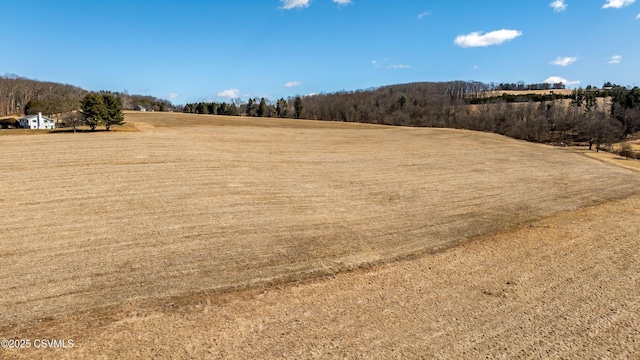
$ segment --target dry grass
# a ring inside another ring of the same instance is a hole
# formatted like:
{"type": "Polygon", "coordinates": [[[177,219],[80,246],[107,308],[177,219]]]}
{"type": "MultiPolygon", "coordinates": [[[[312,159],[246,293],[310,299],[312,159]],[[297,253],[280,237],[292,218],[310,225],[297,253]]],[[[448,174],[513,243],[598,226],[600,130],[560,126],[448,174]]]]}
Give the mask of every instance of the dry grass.
{"type": "Polygon", "coordinates": [[[637,171],[640,171],[640,161],[634,159],[630,159],[624,158],[614,153],[610,152],[602,151],[598,152],[590,150],[586,147],[574,146],[574,147],[565,148],[565,150],[571,152],[583,155],[583,156],[606,163],[614,165],[619,167],[637,171]]]}
{"type": "MultiPolygon", "coordinates": [[[[0,207],[4,230],[0,244],[0,309],[0,336],[76,336],[81,345],[72,354],[93,357],[91,342],[114,341],[100,351],[118,357],[118,340],[143,323],[147,335],[183,337],[195,333],[203,342],[209,331],[222,331],[209,348],[249,351],[232,340],[236,333],[247,337],[260,313],[243,313],[247,322],[234,323],[234,307],[220,309],[223,322],[207,330],[206,325],[183,323],[184,329],[171,329],[173,315],[153,314],[160,318],[112,323],[131,311],[147,316],[142,307],[178,303],[188,298],[213,299],[223,292],[302,280],[434,252],[479,236],[513,228],[534,220],[637,193],[640,174],[560,149],[517,141],[496,135],[457,130],[401,128],[339,123],[166,114],[126,113],[140,132],[110,132],[0,137],[3,150],[0,207]]],[[[395,337],[369,344],[371,339],[385,335],[384,317],[365,331],[380,333],[352,338],[362,346],[394,343],[395,337]]],[[[418,257],[416,273],[424,277],[429,257],[418,257]]],[[[362,283],[351,294],[378,295],[362,283]]],[[[496,268],[517,266],[517,260],[496,261],[496,268]]],[[[445,272],[429,280],[458,282],[445,272]]],[[[318,296],[335,305],[340,299],[327,294],[318,296]]],[[[334,313],[334,320],[352,312],[344,307],[345,313],[334,313]]],[[[469,276],[479,269],[468,263],[469,276]]],[[[429,299],[413,300],[429,307],[429,299]]],[[[384,313],[373,302],[371,311],[384,313]]],[[[136,357],[135,352],[124,352],[124,357],[136,357]]],[[[407,268],[398,273],[413,276],[407,268]]],[[[355,320],[345,330],[361,324],[355,320]]],[[[535,242],[530,254],[536,256],[535,242]]],[[[451,313],[457,306],[442,310],[451,313]]],[[[287,327],[285,315],[280,325],[287,327]]]]}
{"type": "MultiPolygon", "coordinates": [[[[24,129],[20,128],[10,129],[0,129],[0,136],[25,135],[57,134],[58,133],[72,133],[74,132],[73,128],[69,127],[65,127],[61,128],[60,127],[52,130],[38,129],[24,129]]],[[[110,131],[113,132],[134,132],[139,131],[134,123],[126,123],[120,126],[113,126],[110,131]]],[[[76,132],[92,132],[88,126],[83,125],[76,127],[76,132]]],[[[103,126],[98,128],[93,132],[102,132],[106,131],[103,126]]]]}
{"type": "Polygon", "coordinates": [[[53,131],[54,130],[34,129],[27,129],[18,128],[14,129],[0,129],[0,136],[26,135],[38,135],[52,133],[53,131]]]}
{"type": "Polygon", "coordinates": [[[640,140],[638,139],[635,139],[626,141],[614,144],[613,147],[614,150],[619,150],[622,146],[627,145],[631,148],[632,151],[640,152],[640,140]]]}
{"type": "Polygon", "coordinates": [[[562,214],[512,230],[498,233],[437,254],[389,264],[365,271],[346,273],[314,282],[231,294],[188,297],[180,301],[148,303],[141,307],[124,307],[115,312],[83,316],[43,325],[22,333],[32,336],[71,337],[78,345],[73,349],[53,352],[14,350],[11,354],[33,357],[138,359],[143,358],[404,358],[475,359],[493,358],[634,359],[640,354],[640,257],[636,249],[640,246],[640,197],[636,197],[562,214]]]}

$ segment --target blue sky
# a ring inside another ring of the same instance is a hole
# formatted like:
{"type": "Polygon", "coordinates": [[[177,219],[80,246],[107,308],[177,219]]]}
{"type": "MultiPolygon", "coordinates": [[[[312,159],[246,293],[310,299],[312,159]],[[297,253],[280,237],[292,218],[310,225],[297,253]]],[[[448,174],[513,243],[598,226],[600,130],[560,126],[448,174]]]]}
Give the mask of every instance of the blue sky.
{"type": "Polygon", "coordinates": [[[601,86],[605,81],[626,85],[640,85],[640,0],[488,0],[484,1],[454,0],[395,1],[371,0],[246,0],[210,1],[197,0],[165,1],[112,0],[108,1],[0,0],[0,13],[4,19],[0,25],[0,73],[71,84],[94,90],[124,91],[166,98],[177,104],[199,101],[222,101],[232,97],[266,97],[273,100],[282,97],[367,88],[407,82],[463,80],[536,83],[563,79],[572,87],[591,85],[601,86]]]}

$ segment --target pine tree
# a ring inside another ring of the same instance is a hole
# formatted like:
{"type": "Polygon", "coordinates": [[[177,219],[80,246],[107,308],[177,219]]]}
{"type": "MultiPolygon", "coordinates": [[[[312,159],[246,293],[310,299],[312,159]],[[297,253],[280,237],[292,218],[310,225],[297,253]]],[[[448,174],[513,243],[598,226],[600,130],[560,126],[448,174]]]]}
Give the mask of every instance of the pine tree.
{"type": "Polygon", "coordinates": [[[407,95],[403,93],[398,100],[398,105],[399,103],[400,108],[403,108],[406,104],[408,101],[408,97],[407,95]]]}
{"type": "Polygon", "coordinates": [[[253,99],[250,98],[248,101],[246,108],[247,117],[248,116],[252,116],[253,106],[254,108],[254,103],[253,99]]]}
{"type": "Polygon", "coordinates": [[[295,118],[301,118],[302,114],[303,108],[302,100],[300,96],[296,96],[294,100],[294,106],[295,118]]]}
{"type": "Polygon", "coordinates": [[[287,101],[283,98],[282,98],[277,101],[276,111],[279,118],[283,118],[286,117],[287,109],[287,101]]]}
{"type": "Polygon", "coordinates": [[[107,109],[104,103],[102,96],[96,93],[89,93],[82,99],[81,104],[81,112],[85,119],[85,123],[89,126],[92,131],[95,131],[96,127],[104,122],[105,118],[108,116],[107,109]]]}
{"type": "Polygon", "coordinates": [[[106,116],[104,119],[104,123],[107,131],[109,131],[112,125],[124,125],[124,116],[122,111],[122,107],[120,102],[117,98],[112,95],[105,94],[101,97],[103,98],[103,102],[106,108],[106,116]]]}
{"type": "Polygon", "coordinates": [[[197,114],[207,114],[209,113],[207,104],[203,102],[199,102],[201,103],[198,103],[195,110],[197,114]]]}
{"type": "Polygon", "coordinates": [[[258,117],[265,117],[267,114],[267,107],[266,102],[264,97],[262,98],[261,98],[257,111],[257,113],[258,117]]]}

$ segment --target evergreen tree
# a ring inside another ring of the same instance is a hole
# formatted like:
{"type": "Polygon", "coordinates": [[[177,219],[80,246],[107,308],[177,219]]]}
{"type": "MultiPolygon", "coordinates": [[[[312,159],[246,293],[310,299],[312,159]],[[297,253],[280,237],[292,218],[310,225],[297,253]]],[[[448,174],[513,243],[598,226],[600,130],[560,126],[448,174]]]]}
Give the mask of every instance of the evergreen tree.
{"type": "Polygon", "coordinates": [[[211,114],[216,114],[217,112],[217,107],[218,105],[214,102],[212,102],[207,104],[208,113],[211,114]]]}
{"type": "Polygon", "coordinates": [[[124,125],[124,116],[122,110],[122,106],[118,98],[112,95],[108,94],[102,95],[104,105],[106,109],[106,116],[103,120],[107,131],[109,131],[112,125],[124,125]]]}
{"type": "Polygon", "coordinates": [[[228,103],[224,102],[220,104],[217,109],[217,114],[220,115],[229,115],[228,103]]]}
{"type": "Polygon", "coordinates": [[[104,103],[103,97],[96,93],[89,93],[82,99],[81,104],[81,112],[85,119],[85,123],[89,126],[92,131],[95,131],[96,127],[104,122],[108,115],[107,108],[104,103]]]}
{"type": "Polygon", "coordinates": [[[408,98],[406,94],[402,94],[398,100],[398,105],[399,103],[400,108],[403,108],[408,101],[408,98]]]}
{"type": "Polygon", "coordinates": [[[277,117],[282,118],[286,117],[287,109],[287,101],[283,98],[282,98],[278,100],[277,103],[276,107],[277,117]]]}
{"type": "Polygon", "coordinates": [[[294,114],[296,119],[297,119],[301,118],[302,114],[303,108],[302,100],[300,96],[296,96],[294,100],[294,114]]]}
{"type": "Polygon", "coordinates": [[[47,104],[40,100],[33,99],[29,101],[28,101],[26,105],[24,107],[24,114],[27,115],[34,115],[39,113],[37,112],[41,112],[45,114],[50,115],[48,112],[47,104]]]}
{"type": "Polygon", "coordinates": [[[267,107],[265,97],[261,98],[260,103],[258,107],[257,112],[258,117],[265,117],[267,114],[267,107]]]}
{"type": "Polygon", "coordinates": [[[207,114],[209,113],[207,104],[203,102],[199,102],[201,103],[198,103],[195,109],[196,113],[199,114],[207,114]]]}
{"type": "Polygon", "coordinates": [[[252,116],[253,106],[254,108],[254,103],[253,99],[250,98],[248,101],[246,108],[246,112],[247,116],[252,116]]]}

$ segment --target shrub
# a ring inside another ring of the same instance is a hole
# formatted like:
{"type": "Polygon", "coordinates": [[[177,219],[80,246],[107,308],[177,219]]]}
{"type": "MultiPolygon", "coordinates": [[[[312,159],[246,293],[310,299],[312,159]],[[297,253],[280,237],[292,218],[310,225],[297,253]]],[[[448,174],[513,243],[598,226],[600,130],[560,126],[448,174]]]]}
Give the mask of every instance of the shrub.
{"type": "Polygon", "coordinates": [[[19,126],[19,122],[17,119],[13,118],[10,118],[6,119],[0,119],[0,128],[5,129],[12,127],[15,128],[19,126]]]}
{"type": "Polygon", "coordinates": [[[635,154],[632,150],[630,145],[628,144],[624,144],[617,152],[617,154],[626,159],[632,158],[637,159],[639,154],[635,154]]]}

